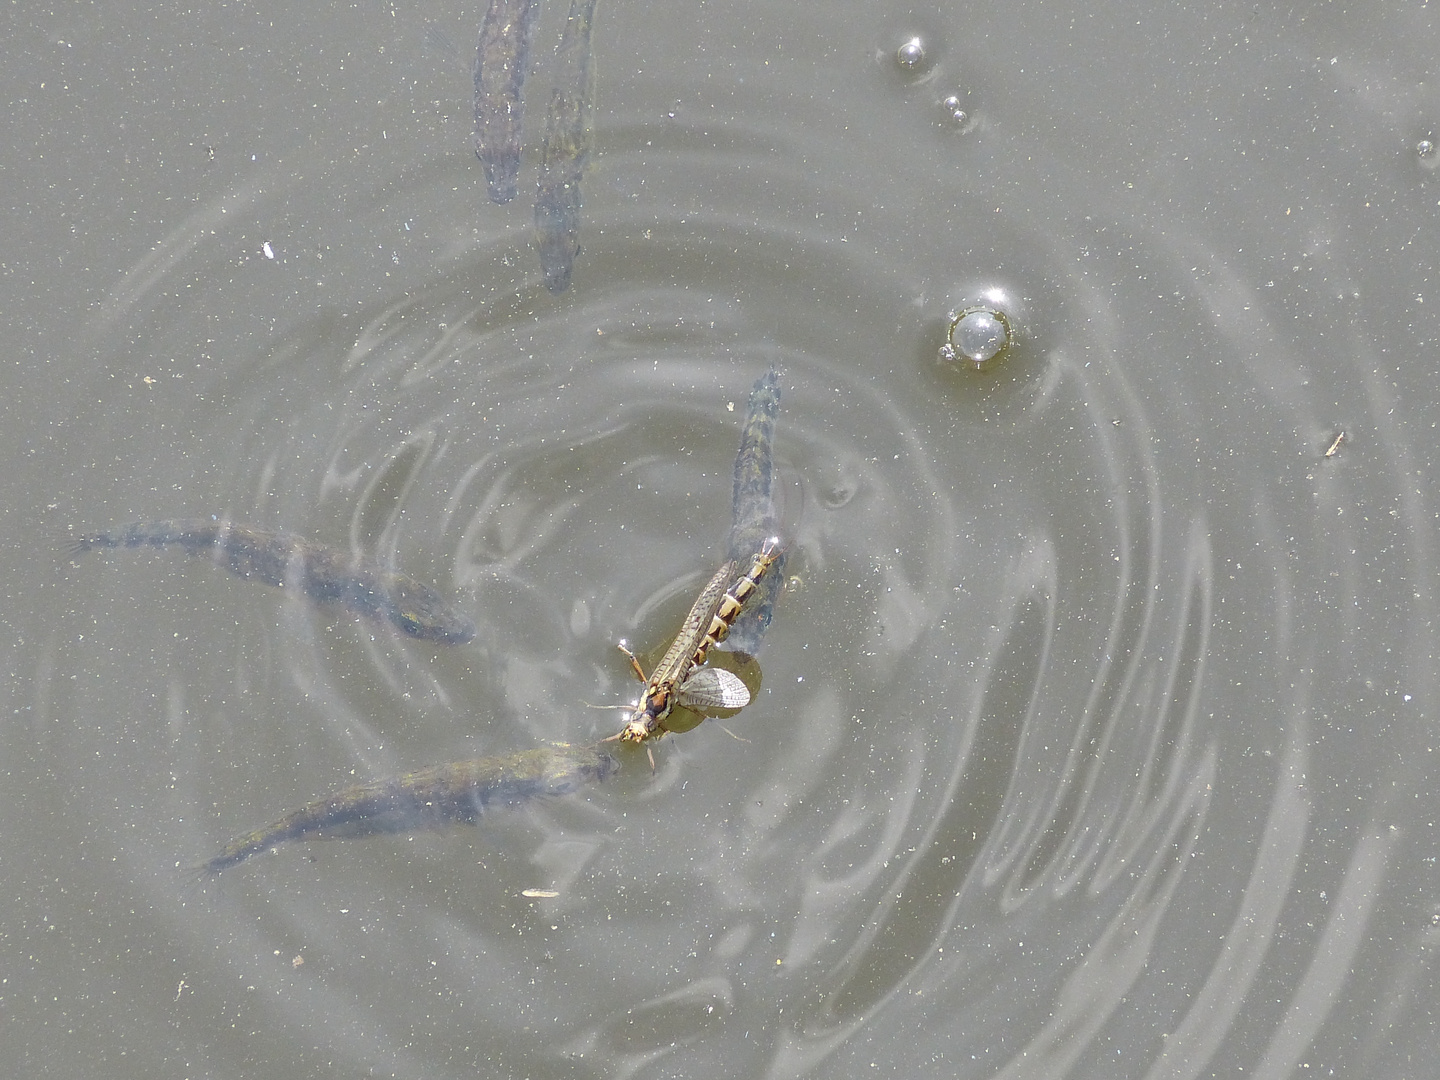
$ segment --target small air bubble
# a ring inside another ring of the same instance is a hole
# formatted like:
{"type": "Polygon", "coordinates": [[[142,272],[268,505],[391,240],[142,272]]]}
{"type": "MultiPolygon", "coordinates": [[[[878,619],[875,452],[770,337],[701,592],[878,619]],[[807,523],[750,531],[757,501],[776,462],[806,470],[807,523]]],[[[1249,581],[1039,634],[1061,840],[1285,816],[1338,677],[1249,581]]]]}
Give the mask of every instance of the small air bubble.
{"type": "Polygon", "coordinates": [[[901,68],[908,71],[912,71],[922,66],[926,58],[924,42],[918,36],[911,38],[900,45],[896,53],[896,61],[901,68]]]}
{"type": "Polygon", "coordinates": [[[950,94],[939,103],[946,125],[958,129],[962,129],[969,123],[970,115],[963,105],[962,99],[957,94],[950,94]]]}
{"type": "Polygon", "coordinates": [[[1433,156],[1435,152],[1435,145],[1433,141],[1427,138],[1419,140],[1416,145],[1415,151],[1418,156],[1423,159],[1428,158],[1433,156]]]}
{"type": "Polygon", "coordinates": [[[941,361],[947,363],[959,363],[962,357],[977,370],[982,369],[1007,349],[1013,337],[1009,320],[1001,310],[980,306],[951,314],[946,344],[938,351],[941,361]]]}

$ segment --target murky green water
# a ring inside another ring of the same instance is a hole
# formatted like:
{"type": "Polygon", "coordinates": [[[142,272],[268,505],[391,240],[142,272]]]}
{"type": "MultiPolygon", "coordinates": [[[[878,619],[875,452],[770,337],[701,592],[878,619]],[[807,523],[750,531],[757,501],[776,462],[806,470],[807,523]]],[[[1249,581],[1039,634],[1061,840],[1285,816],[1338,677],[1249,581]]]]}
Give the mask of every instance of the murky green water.
{"type": "Polygon", "coordinates": [[[1435,169],[1430,14],[1163,8],[702,4],[692,10],[608,0],[595,10],[593,145],[572,285],[552,297],[531,247],[533,190],[562,4],[540,13],[518,198],[492,206],[473,150],[470,57],[483,11],[430,4],[10,13],[3,412],[8,721],[0,738],[0,998],[7,1056],[28,1076],[963,1076],[967,1077],[1420,1076],[1435,1053],[1435,772],[1434,235],[1440,198],[1435,169]],[[195,891],[175,867],[333,788],[429,764],[610,735],[636,684],[615,640],[657,649],[723,555],[736,440],[749,386],[772,363],[785,372],[776,444],[791,580],[765,641],[763,689],[724,731],[713,722],[627,755],[620,777],[581,793],[448,832],[282,847],[195,891]],[[67,562],[65,530],[215,513],[376,557],[454,597],[479,632],[457,648],[416,640],[162,551],[67,562]],[[952,310],[998,303],[1017,332],[1011,356],[979,373],[935,363],[952,310]],[[895,51],[918,35],[924,55],[902,67],[895,51]]]}

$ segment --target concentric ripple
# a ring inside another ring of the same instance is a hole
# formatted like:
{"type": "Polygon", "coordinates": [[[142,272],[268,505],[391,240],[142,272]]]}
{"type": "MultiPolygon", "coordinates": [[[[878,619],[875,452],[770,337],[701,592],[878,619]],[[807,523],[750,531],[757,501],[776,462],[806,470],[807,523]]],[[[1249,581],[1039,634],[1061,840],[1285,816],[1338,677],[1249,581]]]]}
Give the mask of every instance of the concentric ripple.
{"type": "MultiPolygon", "coordinates": [[[[1434,1040],[1422,1031],[1434,929],[1427,714],[1434,690],[1433,519],[1410,362],[1426,341],[1422,272],[1372,296],[1366,269],[1416,226],[1366,216],[1367,196],[1298,167],[1324,140],[1292,130],[1281,169],[1194,121],[1192,147],[1134,149],[1117,125],[1084,126],[1044,93],[1012,42],[1042,37],[1031,11],[1003,20],[1008,40],[854,15],[817,34],[791,14],[695,14],[696,48],[621,62],[615,42],[643,39],[643,15],[599,6],[595,42],[602,103],[572,288],[552,298],[533,260],[524,208],[490,207],[464,141],[448,156],[411,131],[403,154],[300,173],[259,162],[185,216],[88,311],[46,523],[54,528],[217,513],[378,557],[452,596],[479,631],[461,648],[418,642],[162,553],[54,568],[34,679],[19,793],[55,821],[45,853],[24,855],[37,877],[83,879],[84,899],[56,907],[163,986],[140,1028],[205,1032],[208,1072],[426,1075],[1101,1076],[1289,1075],[1304,1062],[1373,1076],[1434,1040]],[[784,373],[776,452],[790,578],[765,641],[763,690],[736,718],[660,741],[656,771],[629,749],[618,781],[451,833],[282,848],[187,894],[173,867],[335,786],[433,762],[611,735],[636,685],[616,642],[658,651],[723,553],[733,456],[749,385],[771,364],[784,373]],[[936,362],[952,317],[983,299],[1003,312],[1014,339],[984,371],[936,362]],[[962,132],[938,128],[934,110],[960,87],[975,110],[962,132]],[[771,82],[772,51],[808,77],[771,82]],[[1213,155],[1202,176],[1181,151],[1213,155]]],[[[1413,151],[1423,131],[1357,94],[1335,121],[1374,140],[1349,177],[1432,214],[1433,175],[1413,151]]],[[[1139,98],[1117,56],[1150,57],[1126,28],[1068,29],[1067,37],[1118,74],[1090,98],[1116,109],[1139,98]]],[[[1393,104],[1359,59],[1320,65],[1297,46],[1277,60],[1314,101],[1348,81],[1393,104]]]]}

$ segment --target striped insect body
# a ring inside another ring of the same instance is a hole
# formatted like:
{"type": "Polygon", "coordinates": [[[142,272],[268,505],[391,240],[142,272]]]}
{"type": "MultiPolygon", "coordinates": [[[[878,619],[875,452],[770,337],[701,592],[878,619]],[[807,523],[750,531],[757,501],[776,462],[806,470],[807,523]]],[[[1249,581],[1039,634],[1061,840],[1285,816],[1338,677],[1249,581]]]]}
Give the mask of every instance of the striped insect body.
{"type": "Polygon", "coordinates": [[[734,673],[721,669],[702,667],[712,647],[726,639],[730,628],[763,577],[779,558],[782,551],[777,537],[766,540],[747,570],[732,581],[737,563],[731,561],[723,565],[704,588],[686,618],[675,640],[647,679],[637,659],[622,642],[621,646],[646,688],[624,728],[606,741],[643,742],[664,734],[668,729],[665,722],[677,704],[706,716],[713,710],[745,707],[751,699],[748,689],[734,673]]]}
{"type": "Polygon", "coordinates": [[[703,664],[710,648],[726,639],[732,626],[741,613],[746,603],[756,592],[763,577],[783,555],[778,538],[772,537],[765,541],[760,551],[756,554],[748,571],[728,589],[713,617],[706,635],[697,648],[692,658],[694,665],[703,664]]]}

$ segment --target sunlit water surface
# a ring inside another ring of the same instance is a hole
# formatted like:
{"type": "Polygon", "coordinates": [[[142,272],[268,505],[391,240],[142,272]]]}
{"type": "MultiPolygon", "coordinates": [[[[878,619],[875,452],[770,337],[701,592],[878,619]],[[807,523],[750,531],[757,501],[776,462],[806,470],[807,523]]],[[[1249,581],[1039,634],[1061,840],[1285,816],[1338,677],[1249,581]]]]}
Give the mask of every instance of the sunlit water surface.
{"type": "Polygon", "coordinates": [[[546,5],[538,28],[521,199],[492,207],[469,143],[468,59],[480,10],[362,5],[15,19],[8,94],[24,133],[7,151],[16,257],[6,271],[9,720],[4,729],[0,998],[8,1057],[28,1075],[972,1077],[1421,1076],[1436,1054],[1435,535],[1435,160],[1432,14],[1278,16],[1243,4],[1197,14],[1056,4],[939,6],[703,4],[677,19],[669,6],[602,0],[595,17],[596,136],[573,286],[546,293],[530,245],[528,198],[563,4],[546,5]],[[776,452],[791,577],[764,647],[764,688],[737,718],[664,740],[606,785],[450,832],[289,846],[195,887],[181,870],[240,832],[335,787],[428,763],[610,735],[636,686],[615,641],[658,649],[723,552],[733,455],[750,383],[772,363],[784,370],[776,452]],[[65,557],[66,529],[214,513],[384,558],[455,596],[480,633],[458,649],[415,641],[168,551],[65,557]],[[983,373],[936,363],[950,312],[986,300],[1008,313],[1017,341],[983,373]]]}

